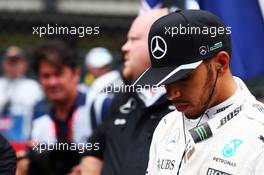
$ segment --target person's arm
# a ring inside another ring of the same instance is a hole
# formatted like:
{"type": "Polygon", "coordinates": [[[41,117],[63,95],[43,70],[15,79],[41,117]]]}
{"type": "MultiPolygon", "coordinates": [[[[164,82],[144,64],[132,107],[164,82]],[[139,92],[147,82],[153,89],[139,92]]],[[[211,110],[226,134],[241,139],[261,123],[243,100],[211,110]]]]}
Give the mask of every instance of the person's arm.
{"type": "Polygon", "coordinates": [[[100,175],[103,165],[103,161],[105,146],[105,133],[107,122],[106,120],[101,126],[99,126],[89,138],[87,142],[93,145],[96,145],[96,147],[92,147],[94,148],[90,150],[86,150],[83,154],[83,156],[81,162],[79,166],[81,174],[82,175],[100,175]]]}
{"type": "Polygon", "coordinates": [[[93,134],[88,140],[88,142],[93,144],[93,145],[97,144],[98,146],[98,150],[96,149],[90,150],[85,152],[80,164],[79,165],[80,175],[100,175],[103,165],[103,158],[105,146],[105,138],[103,132],[103,126],[100,126],[93,134]]]}
{"type": "Polygon", "coordinates": [[[264,150],[258,157],[256,160],[254,169],[254,173],[252,174],[257,175],[262,175],[263,173],[264,158],[264,150]]]}
{"type": "Polygon", "coordinates": [[[82,156],[81,162],[70,171],[72,172],[67,175],[100,175],[103,165],[103,160],[105,145],[105,136],[104,132],[105,128],[105,125],[100,125],[89,138],[87,141],[87,143],[89,143],[93,145],[95,145],[97,146],[92,148],[94,149],[89,149],[85,150],[82,156]]]}
{"type": "Polygon", "coordinates": [[[146,171],[146,175],[154,175],[158,174],[157,164],[157,160],[156,155],[157,154],[156,145],[158,138],[158,136],[160,129],[164,122],[163,121],[162,119],[156,128],[153,135],[152,139],[149,153],[149,157],[148,166],[146,171]]]}
{"type": "Polygon", "coordinates": [[[103,167],[104,153],[106,145],[106,139],[107,135],[106,132],[108,131],[107,127],[112,120],[111,119],[113,116],[113,107],[110,105],[113,105],[112,100],[113,99],[109,100],[109,98],[105,98],[104,102],[106,101],[107,101],[107,105],[104,103],[101,106],[103,106],[102,109],[103,113],[102,112],[103,119],[102,117],[103,123],[95,129],[93,133],[89,138],[87,142],[98,146],[94,149],[90,150],[86,150],[83,155],[83,157],[79,166],[80,172],[81,170],[81,175],[100,175],[103,167]],[[103,107],[105,106],[108,108],[103,107]],[[108,116],[105,118],[103,117],[108,116]]]}
{"type": "Polygon", "coordinates": [[[93,156],[88,156],[84,157],[81,161],[80,166],[81,175],[100,175],[102,170],[103,164],[103,160],[100,159],[93,156]]]}
{"type": "Polygon", "coordinates": [[[156,147],[158,144],[160,139],[159,136],[160,132],[164,129],[164,125],[167,123],[165,122],[168,115],[166,115],[159,123],[155,130],[153,135],[151,144],[150,148],[149,155],[148,167],[146,171],[146,175],[154,175],[158,174],[158,167],[159,162],[157,162],[157,147],[156,147]]]}
{"type": "Polygon", "coordinates": [[[1,135],[0,136],[0,174],[11,175],[15,175],[16,171],[16,164],[17,162],[16,155],[13,149],[6,139],[1,135]]]}
{"type": "Polygon", "coordinates": [[[149,156],[148,166],[146,171],[146,175],[155,175],[157,174],[156,169],[157,171],[156,167],[157,169],[156,162],[156,156],[155,145],[155,141],[156,140],[152,139],[152,142],[150,147],[149,156]]]}

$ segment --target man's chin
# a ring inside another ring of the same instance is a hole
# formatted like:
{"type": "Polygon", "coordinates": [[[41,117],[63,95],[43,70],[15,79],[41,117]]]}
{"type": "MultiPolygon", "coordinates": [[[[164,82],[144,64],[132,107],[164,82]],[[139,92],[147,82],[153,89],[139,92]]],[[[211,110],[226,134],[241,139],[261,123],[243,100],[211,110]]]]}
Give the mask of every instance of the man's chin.
{"type": "Polygon", "coordinates": [[[60,95],[51,95],[53,96],[48,96],[48,99],[53,102],[56,103],[60,103],[66,100],[65,99],[65,98],[60,95]]]}
{"type": "Polygon", "coordinates": [[[189,119],[198,119],[200,117],[202,116],[200,115],[204,114],[199,112],[200,113],[195,112],[197,113],[191,112],[184,112],[185,117],[189,119]]]}
{"type": "Polygon", "coordinates": [[[132,81],[133,80],[132,76],[133,77],[132,73],[130,72],[132,71],[130,71],[125,68],[124,68],[122,72],[124,79],[128,81],[132,81]]]}

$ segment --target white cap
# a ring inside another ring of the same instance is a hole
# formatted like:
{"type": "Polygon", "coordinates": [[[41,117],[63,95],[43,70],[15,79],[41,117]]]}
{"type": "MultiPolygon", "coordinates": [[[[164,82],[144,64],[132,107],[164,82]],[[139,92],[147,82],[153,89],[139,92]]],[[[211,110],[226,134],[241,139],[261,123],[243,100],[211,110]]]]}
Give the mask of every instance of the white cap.
{"type": "Polygon", "coordinates": [[[90,66],[92,67],[99,68],[112,63],[113,59],[113,58],[110,52],[105,48],[101,47],[97,47],[90,50],[87,54],[85,58],[85,64],[90,66]]]}

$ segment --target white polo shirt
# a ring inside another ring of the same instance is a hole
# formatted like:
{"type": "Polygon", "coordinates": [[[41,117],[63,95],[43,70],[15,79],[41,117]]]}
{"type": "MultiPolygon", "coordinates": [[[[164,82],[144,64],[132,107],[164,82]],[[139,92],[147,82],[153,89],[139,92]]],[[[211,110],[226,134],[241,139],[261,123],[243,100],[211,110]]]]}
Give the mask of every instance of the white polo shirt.
{"type": "Polygon", "coordinates": [[[34,80],[28,79],[23,77],[12,80],[4,77],[0,78],[0,94],[1,92],[0,101],[0,131],[8,140],[17,141],[27,141],[29,138],[31,127],[33,107],[43,96],[43,93],[38,83],[34,80]]]}

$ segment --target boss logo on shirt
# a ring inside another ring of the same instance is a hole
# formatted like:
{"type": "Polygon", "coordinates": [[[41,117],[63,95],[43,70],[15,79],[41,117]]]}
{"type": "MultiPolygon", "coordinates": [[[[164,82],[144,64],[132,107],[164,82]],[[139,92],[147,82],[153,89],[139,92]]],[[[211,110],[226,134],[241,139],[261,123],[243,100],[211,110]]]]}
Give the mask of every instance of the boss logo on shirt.
{"type": "Polygon", "coordinates": [[[228,122],[229,121],[234,117],[239,114],[240,111],[242,110],[243,106],[241,105],[238,107],[233,111],[226,116],[220,120],[220,125],[216,128],[218,129],[228,122]]]}
{"type": "Polygon", "coordinates": [[[214,115],[219,113],[223,111],[232,105],[232,104],[229,105],[222,108],[218,109],[217,110],[214,114],[214,115]]]}
{"type": "Polygon", "coordinates": [[[231,174],[214,169],[210,168],[209,168],[206,175],[231,175],[231,174]]]}

